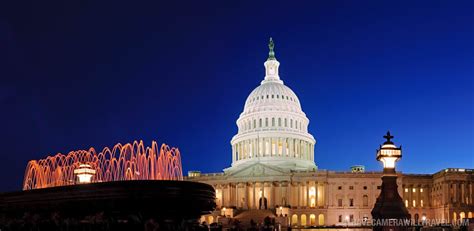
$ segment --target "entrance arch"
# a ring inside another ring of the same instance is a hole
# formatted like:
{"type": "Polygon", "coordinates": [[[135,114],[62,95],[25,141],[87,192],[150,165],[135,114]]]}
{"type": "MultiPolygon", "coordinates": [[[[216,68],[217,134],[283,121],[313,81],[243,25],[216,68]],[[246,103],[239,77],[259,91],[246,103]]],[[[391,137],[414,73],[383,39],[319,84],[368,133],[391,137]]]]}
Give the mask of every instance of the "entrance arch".
{"type": "Polygon", "coordinates": [[[298,225],[298,216],[295,214],[293,214],[291,220],[291,225],[294,226],[298,225]]]}
{"type": "Polygon", "coordinates": [[[306,216],[305,214],[302,214],[301,217],[300,221],[301,219],[301,226],[306,226],[307,225],[306,216]]]}
{"type": "Polygon", "coordinates": [[[325,225],[324,224],[324,214],[319,214],[318,219],[318,224],[321,226],[325,225]]]}
{"type": "Polygon", "coordinates": [[[315,226],[316,224],[316,218],[315,214],[311,214],[310,217],[310,224],[311,226],[315,226]]]}

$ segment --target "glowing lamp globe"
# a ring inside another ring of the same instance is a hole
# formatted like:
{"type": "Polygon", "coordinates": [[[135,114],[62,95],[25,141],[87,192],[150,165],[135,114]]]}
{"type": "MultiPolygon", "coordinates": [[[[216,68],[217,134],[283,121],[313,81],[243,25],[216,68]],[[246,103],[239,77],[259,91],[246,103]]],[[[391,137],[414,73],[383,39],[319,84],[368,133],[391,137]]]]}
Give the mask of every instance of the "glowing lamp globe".
{"type": "Polygon", "coordinates": [[[394,138],[389,132],[389,130],[385,136],[382,137],[386,138],[386,141],[380,147],[377,151],[376,154],[376,158],[377,160],[382,162],[385,170],[386,169],[395,170],[395,162],[402,158],[402,154],[401,147],[402,146],[398,147],[390,140],[394,138]]]}
{"type": "Polygon", "coordinates": [[[91,180],[94,175],[95,175],[96,171],[88,164],[80,164],[78,168],[74,170],[74,174],[78,177],[78,183],[82,184],[87,183],[91,183],[91,180]]]}

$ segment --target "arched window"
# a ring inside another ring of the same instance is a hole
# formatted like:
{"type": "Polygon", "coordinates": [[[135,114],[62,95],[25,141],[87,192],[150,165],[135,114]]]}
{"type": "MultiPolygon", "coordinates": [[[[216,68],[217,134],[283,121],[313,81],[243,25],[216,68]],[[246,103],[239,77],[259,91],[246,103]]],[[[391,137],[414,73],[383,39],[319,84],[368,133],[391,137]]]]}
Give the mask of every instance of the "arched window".
{"type": "Polygon", "coordinates": [[[468,212],[468,218],[473,218],[472,212],[468,212]]]}
{"type": "Polygon", "coordinates": [[[405,200],[405,206],[408,207],[409,203],[408,205],[408,200],[405,200]]]}
{"type": "Polygon", "coordinates": [[[262,118],[260,118],[259,121],[259,127],[262,127],[262,118]]]}
{"type": "Polygon", "coordinates": [[[461,220],[465,218],[465,212],[460,212],[459,216],[461,220]]]}
{"type": "Polygon", "coordinates": [[[275,125],[275,118],[273,116],[272,121],[272,127],[276,126],[275,125]]]}
{"type": "Polygon", "coordinates": [[[253,129],[257,128],[256,127],[256,119],[254,119],[253,122],[253,129]]]}
{"type": "Polygon", "coordinates": [[[457,216],[456,212],[453,212],[453,221],[456,221],[457,220],[457,216]]]}
{"type": "Polygon", "coordinates": [[[282,126],[281,119],[282,118],[278,118],[278,126],[281,127],[282,126]]]}
{"type": "Polygon", "coordinates": [[[214,223],[214,219],[213,216],[209,216],[208,219],[208,223],[210,224],[214,223]]]}
{"type": "Polygon", "coordinates": [[[363,206],[366,207],[368,206],[368,196],[367,195],[363,195],[363,206]]]}
{"type": "Polygon", "coordinates": [[[268,118],[265,118],[265,127],[268,127],[268,118]]]}
{"type": "Polygon", "coordinates": [[[287,127],[288,127],[287,118],[285,118],[284,121],[284,126],[287,127]]]}

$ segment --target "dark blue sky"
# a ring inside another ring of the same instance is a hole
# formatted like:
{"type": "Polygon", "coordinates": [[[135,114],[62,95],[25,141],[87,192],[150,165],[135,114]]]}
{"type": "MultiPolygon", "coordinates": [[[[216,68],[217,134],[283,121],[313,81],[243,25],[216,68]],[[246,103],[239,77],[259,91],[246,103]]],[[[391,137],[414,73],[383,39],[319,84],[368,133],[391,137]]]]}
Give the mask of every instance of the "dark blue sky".
{"type": "Polygon", "coordinates": [[[370,170],[381,170],[381,164],[375,161],[375,150],[383,140],[382,136],[389,128],[395,136],[395,143],[403,145],[404,155],[398,169],[404,172],[419,173],[433,173],[447,167],[474,168],[474,92],[474,3],[470,1],[255,1],[163,1],[159,3],[65,1],[52,4],[37,1],[33,4],[4,5],[0,6],[0,145],[0,191],[20,190],[26,161],[61,152],[92,147],[99,148],[142,138],[148,144],[153,140],[180,147],[184,169],[215,172],[229,166],[231,161],[230,140],[237,130],[235,124],[247,96],[260,82],[264,75],[263,63],[267,56],[267,41],[271,35],[276,43],[276,55],[281,64],[280,71],[282,79],[296,92],[310,121],[310,131],[317,139],[315,160],[320,169],[347,170],[352,164],[363,164],[370,170]]]}

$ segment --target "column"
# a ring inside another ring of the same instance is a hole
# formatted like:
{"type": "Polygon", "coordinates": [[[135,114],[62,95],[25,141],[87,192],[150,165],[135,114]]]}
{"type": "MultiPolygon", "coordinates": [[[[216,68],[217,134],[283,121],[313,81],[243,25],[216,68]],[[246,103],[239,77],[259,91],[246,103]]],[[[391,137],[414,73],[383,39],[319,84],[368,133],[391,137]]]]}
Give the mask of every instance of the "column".
{"type": "Polygon", "coordinates": [[[282,150],[283,148],[282,152],[282,156],[286,157],[287,153],[287,138],[283,138],[285,139],[282,139],[282,150]]]}
{"type": "Polygon", "coordinates": [[[319,182],[317,181],[315,181],[315,207],[321,206],[319,204],[319,182]]]}
{"type": "Polygon", "coordinates": [[[299,181],[297,187],[298,201],[297,206],[299,207],[302,205],[301,200],[302,195],[301,197],[302,190],[301,189],[301,184],[299,181]]]}
{"type": "Polygon", "coordinates": [[[324,182],[324,197],[323,206],[328,206],[330,202],[329,198],[330,190],[329,184],[328,182],[324,182]]]}
{"type": "Polygon", "coordinates": [[[253,202],[254,200],[252,208],[253,207],[255,209],[257,209],[257,205],[256,192],[256,182],[253,182],[253,202]]]}
{"type": "Polygon", "coordinates": [[[307,207],[310,207],[311,203],[310,196],[309,192],[310,194],[310,183],[311,182],[307,181],[306,186],[306,203],[307,207]]]}
{"type": "Polygon", "coordinates": [[[271,202],[271,206],[268,207],[274,208],[275,206],[275,195],[274,186],[274,182],[270,182],[270,197],[269,195],[271,202]]]}
{"type": "Polygon", "coordinates": [[[293,205],[294,207],[294,204],[292,198],[292,183],[291,181],[287,183],[287,202],[289,205],[293,205]]]}

